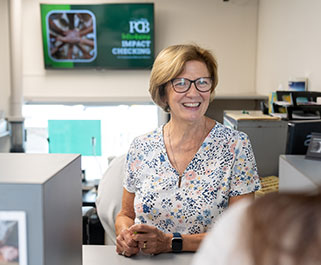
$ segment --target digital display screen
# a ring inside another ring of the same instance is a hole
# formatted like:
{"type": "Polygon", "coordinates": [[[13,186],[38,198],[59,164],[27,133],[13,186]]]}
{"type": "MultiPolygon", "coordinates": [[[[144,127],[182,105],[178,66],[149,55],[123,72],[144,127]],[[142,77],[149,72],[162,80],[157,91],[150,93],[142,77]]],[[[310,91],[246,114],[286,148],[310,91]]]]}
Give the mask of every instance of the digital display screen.
{"type": "Polygon", "coordinates": [[[44,64],[46,69],[63,68],[90,68],[129,69],[151,69],[154,59],[154,3],[122,3],[120,4],[73,5],[61,5],[41,4],[42,33],[44,57],[44,64]]]}

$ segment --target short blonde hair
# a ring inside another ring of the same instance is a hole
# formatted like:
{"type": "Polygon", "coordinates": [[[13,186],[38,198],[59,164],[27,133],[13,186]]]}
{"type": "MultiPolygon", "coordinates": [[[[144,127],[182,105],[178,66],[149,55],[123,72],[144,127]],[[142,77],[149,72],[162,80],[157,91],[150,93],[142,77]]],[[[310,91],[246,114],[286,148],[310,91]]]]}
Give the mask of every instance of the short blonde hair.
{"type": "Polygon", "coordinates": [[[202,48],[196,45],[174,45],[164,49],[159,53],[154,62],[153,67],[151,72],[150,81],[149,91],[154,102],[159,106],[165,111],[168,112],[169,111],[169,107],[166,101],[166,84],[171,80],[181,74],[184,69],[186,62],[193,60],[196,60],[202,62],[206,65],[210,75],[213,79],[213,82],[211,90],[211,95],[210,100],[212,101],[214,97],[214,90],[218,83],[217,64],[216,60],[210,51],[202,48]]]}

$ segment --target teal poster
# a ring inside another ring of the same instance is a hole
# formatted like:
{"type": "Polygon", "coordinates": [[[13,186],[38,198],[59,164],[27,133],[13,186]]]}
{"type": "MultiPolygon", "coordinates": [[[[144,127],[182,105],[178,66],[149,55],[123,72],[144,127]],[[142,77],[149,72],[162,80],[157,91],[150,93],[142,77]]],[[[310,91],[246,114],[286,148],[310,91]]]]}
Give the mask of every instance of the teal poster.
{"type": "Polygon", "coordinates": [[[49,149],[49,153],[71,153],[80,154],[86,156],[101,156],[101,124],[100,120],[48,120],[48,133],[49,149]]]}
{"type": "Polygon", "coordinates": [[[42,33],[45,68],[94,68],[131,69],[150,69],[154,60],[154,7],[153,3],[123,3],[119,4],[74,5],[62,5],[40,4],[41,11],[42,33]]]}

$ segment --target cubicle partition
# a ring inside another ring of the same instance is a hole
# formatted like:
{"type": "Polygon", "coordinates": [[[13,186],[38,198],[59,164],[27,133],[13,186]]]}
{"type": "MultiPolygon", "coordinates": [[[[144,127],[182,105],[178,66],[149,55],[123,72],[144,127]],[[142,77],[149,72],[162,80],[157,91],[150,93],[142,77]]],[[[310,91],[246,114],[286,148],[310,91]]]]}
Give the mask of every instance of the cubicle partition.
{"type": "MultiPolygon", "coordinates": [[[[18,235],[13,238],[19,251],[19,265],[55,265],[60,264],[77,265],[82,264],[82,229],[81,192],[81,175],[80,156],[68,154],[8,154],[0,154],[0,212],[1,220],[15,220],[19,224],[18,235]]],[[[12,231],[4,229],[9,236],[12,231]]],[[[0,226],[5,227],[5,223],[0,221],[0,226]]]]}

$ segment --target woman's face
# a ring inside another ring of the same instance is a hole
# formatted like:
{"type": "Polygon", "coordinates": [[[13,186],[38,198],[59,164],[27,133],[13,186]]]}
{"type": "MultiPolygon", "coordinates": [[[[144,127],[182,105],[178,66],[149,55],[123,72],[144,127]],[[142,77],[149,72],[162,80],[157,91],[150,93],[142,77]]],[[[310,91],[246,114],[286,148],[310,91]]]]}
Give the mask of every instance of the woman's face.
{"type": "MultiPolygon", "coordinates": [[[[183,93],[176,93],[172,87],[171,81],[167,83],[166,90],[167,100],[172,118],[183,121],[188,122],[196,122],[200,120],[204,115],[209,105],[210,97],[210,91],[206,92],[199,92],[196,88],[194,83],[192,83],[190,89],[183,93]]],[[[186,78],[192,80],[197,79],[201,77],[209,77],[210,75],[206,65],[202,62],[194,60],[186,62],[183,72],[176,78],[186,78]]]]}

